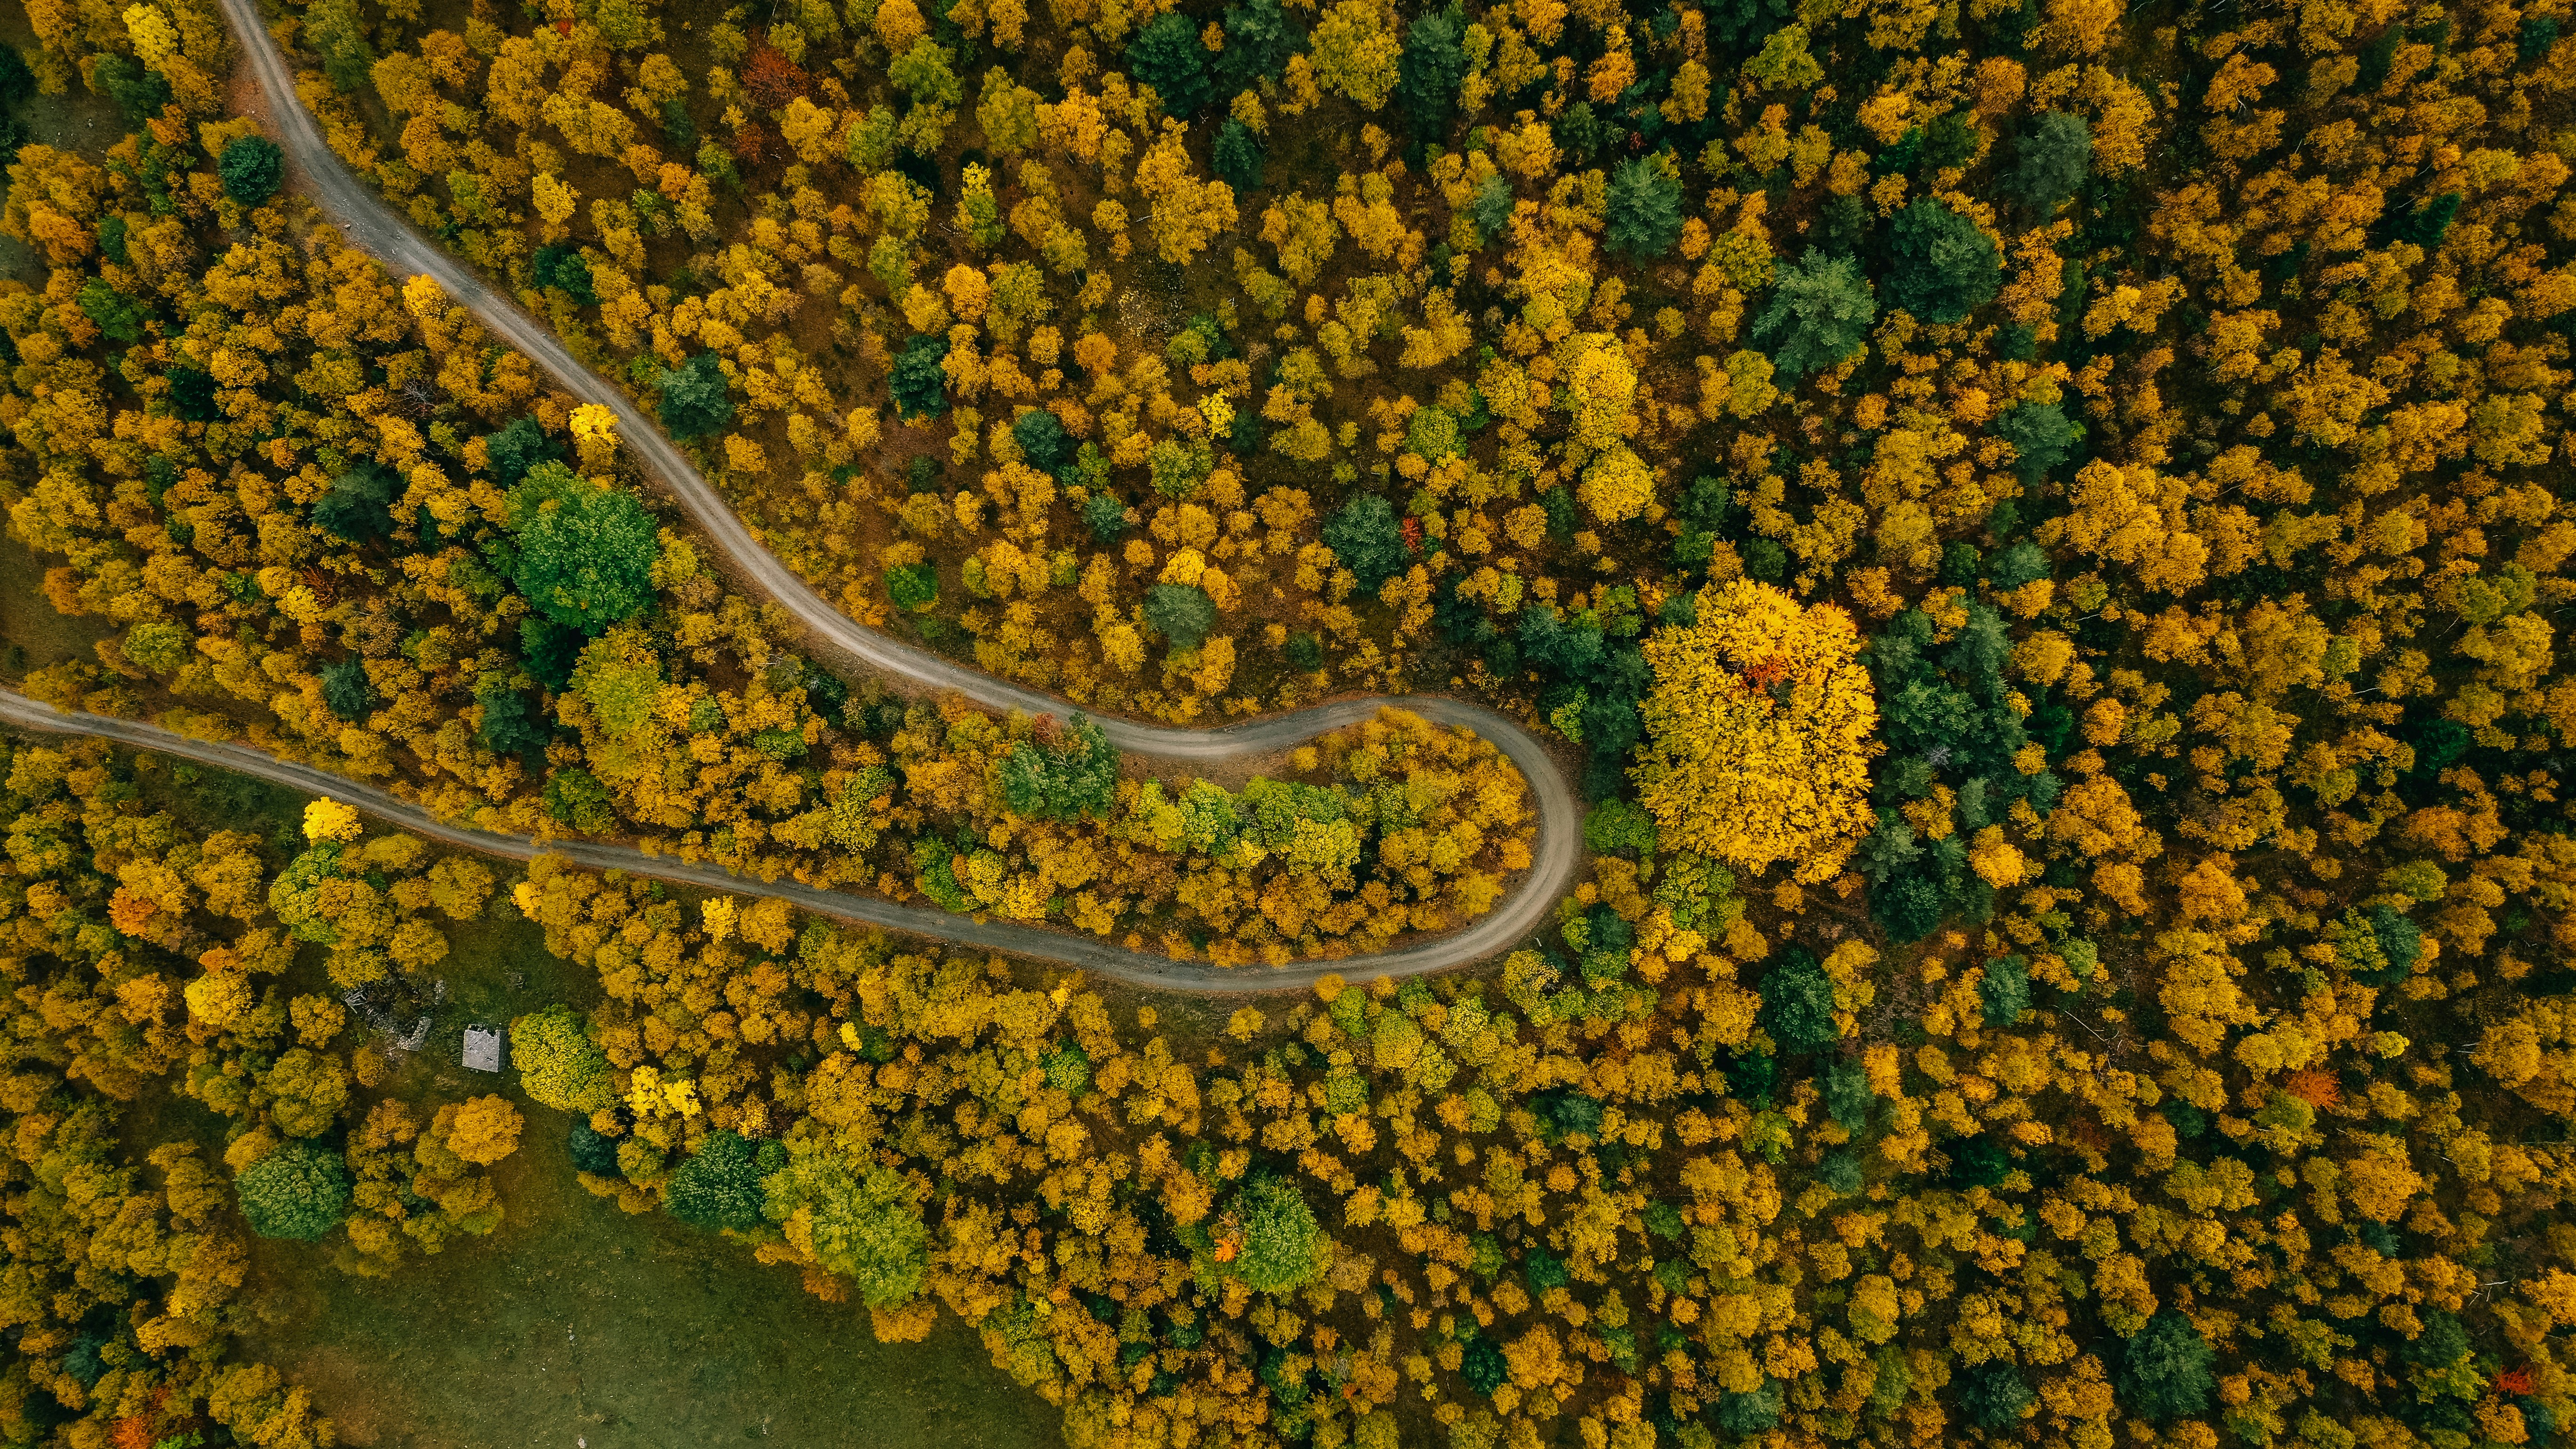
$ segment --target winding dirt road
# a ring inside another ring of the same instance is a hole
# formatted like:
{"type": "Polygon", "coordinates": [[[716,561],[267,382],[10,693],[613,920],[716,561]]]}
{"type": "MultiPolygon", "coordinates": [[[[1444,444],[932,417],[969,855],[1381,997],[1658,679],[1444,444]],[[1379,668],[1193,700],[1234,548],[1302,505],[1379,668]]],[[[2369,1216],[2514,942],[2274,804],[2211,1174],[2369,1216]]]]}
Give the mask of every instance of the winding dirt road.
{"type": "MultiPolygon", "coordinates": [[[[1129,950],[1067,931],[953,915],[942,910],[789,883],[772,884],[619,846],[494,834],[455,826],[380,790],[241,746],[208,744],[137,722],[59,711],[20,695],[0,690],[0,720],[33,730],[98,736],[340,799],[403,827],[462,848],[524,860],[540,854],[742,895],[773,896],[842,919],[1073,966],[1142,986],[1200,992],[1254,992],[1303,987],[1329,973],[1360,980],[1431,973],[1507,951],[1539,927],[1568,887],[1582,857],[1580,801],[1550,752],[1520,724],[1483,706],[1436,695],[1344,700],[1223,729],[1175,729],[1110,718],[1098,720],[1108,740],[1124,753],[1205,766],[1276,753],[1395,705],[1439,724],[1466,727],[1496,745],[1526,778],[1540,818],[1533,865],[1503,902],[1466,928],[1398,949],[1280,967],[1223,967],[1129,950]]],[[[988,708],[1064,715],[1077,708],[1054,696],[997,679],[860,626],[818,595],[761,544],[717,491],[622,391],[584,368],[548,329],[392,213],[343,166],[297,98],[285,56],[263,27],[257,0],[223,0],[224,10],[295,180],[353,243],[377,258],[398,281],[426,273],[493,334],[527,356],[574,396],[615,410],[622,443],[712,544],[733,577],[785,605],[809,631],[804,645],[827,661],[962,695],[988,708]]]]}

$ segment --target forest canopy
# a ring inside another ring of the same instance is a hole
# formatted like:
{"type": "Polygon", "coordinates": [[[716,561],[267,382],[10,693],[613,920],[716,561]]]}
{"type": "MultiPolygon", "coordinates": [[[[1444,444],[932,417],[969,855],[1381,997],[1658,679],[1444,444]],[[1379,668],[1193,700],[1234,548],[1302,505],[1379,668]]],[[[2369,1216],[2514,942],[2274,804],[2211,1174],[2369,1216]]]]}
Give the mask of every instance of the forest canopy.
{"type": "Polygon", "coordinates": [[[2576,691],[2555,650],[2576,530],[2560,506],[2576,296],[2576,54],[2556,4],[1586,3],[808,4],[698,11],[641,0],[455,9],[325,0],[280,11],[301,101],[359,182],[627,392],[775,557],[862,625],[1064,703],[1042,714],[903,695],[806,657],[794,611],[735,588],[617,431],[427,277],[396,283],[297,191],[274,134],[225,110],[232,42],[205,0],[30,8],[31,50],[0,69],[16,269],[0,283],[0,499],[46,600],[100,639],[7,668],[40,701],[270,750],[473,824],[626,843],[733,871],[739,897],[446,855],[334,805],[265,834],[180,813],[166,765],[88,745],[8,745],[0,933],[12,993],[0,1430],[28,1444],[329,1443],[317,1404],[226,1336],[251,1244],[335,1272],[388,1273],[503,1220],[492,1163],[561,1131],[589,1191],[717,1235],[903,1342],[952,1313],[1089,1448],[1722,1444],[2545,1446],[2575,1421],[2576,1240],[2565,1217],[2576,1079],[2566,782],[2576,691]],[[1183,1011],[1073,975],[804,918],[751,881],[867,891],[1252,974],[1430,939],[1492,914],[1554,842],[1495,744],[1403,708],[1419,692],[1478,700],[1555,744],[1584,815],[1574,884],[1500,960],[1183,1011]],[[436,1101],[384,1075],[392,1005],[433,999],[456,924],[526,922],[597,988],[517,1021],[509,1093],[436,1101]],[[1100,720],[1206,728],[1363,695],[1387,705],[1223,783],[1116,757],[1100,720]],[[141,1141],[155,1093],[202,1106],[206,1141],[141,1141]],[[31,139],[80,86],[101,124],[31,139]]]}

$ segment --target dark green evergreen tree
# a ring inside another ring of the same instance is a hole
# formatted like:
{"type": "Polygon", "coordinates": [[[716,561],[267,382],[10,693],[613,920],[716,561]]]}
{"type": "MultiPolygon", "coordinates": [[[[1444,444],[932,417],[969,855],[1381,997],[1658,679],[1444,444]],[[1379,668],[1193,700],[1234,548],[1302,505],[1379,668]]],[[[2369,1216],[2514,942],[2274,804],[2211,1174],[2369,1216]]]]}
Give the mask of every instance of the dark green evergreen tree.
{"type": "Polygon", "coordinates": [[[1635,158],[1622,163],[1612,174],[1608,191],[1606,240],[1611,249],[1640,260],[1664,256],[1679,240],[1684,224],[1680,181],[1654,158],[1635,158]]]}
{"type": "Polygon", "coordinates": [[[1125,505],[1113,494],[1098,491],[1086,499],[1081,512],[1082,520],[1096,542],[1105,544],[1114,541],[1127,529],[1125,505]]]}
{"type": "Polygon", "coordinates": [[[483,747],[503,756],[527,757],[542,751],[551,736],[540,716],[536,715],[526,694],[514,689],[495,687],[477,692],[481,712],[477,735],[483,747]]]}
{"type": "Polygon", "coordinates": [[[109,51],[100,53],[92,62],[93,89],[112,100],[129,123],[138,127],[160,114],[173,95],[166,77],[125,55],[109,51]]]}
{"type": "Polygon", "coordinates": [[[1227,7],[1221,18],[1226,42],[1215,58],[1214,69],[1223,96],[1231,96],[1281,74],[1290,58],[1304,48],[1305,37],[1277,0],[1248,0],[1227,7]]]}
{"type": "Polygon", "coordinates": [[[1777,1427],[1784,1407],[1784,1396],[1781,1382],[1766,1376],[1758,1388],[1747,1392],[1724,1391],[1717,1396],[1714,1417],[1719,1428],[1739,1438],[1749,1438],[1767,1433],[1777,1427]]]}
{"type": "Polygon", "coordinates": [[[1996,420],[1995,433],[2014,446],[2016,471],[2025,483],[2037,483],[2065,462],[2084,437],[2084,429],[2068,418],[2057,403],[2022,402],[2002,413],[1996,420]]]}
{"type": "Polygon", "coordinates": [[[597,305],[598,299],[594,289],[590,267],[577,248],[567,244],[554,244],[539,248],[532,258],[532,275],[538,287],[560,289],[576,303],[585,306],[597,305]]]}
{"type": "Polygon", "coordinates": [[[760,1224],[765,1198],[753,1146],[737,1132],[717,1128],[704,1136],[697,1150],[674,1171],[664,1193],[664,1205],[674,1218],[705,1231],[746,1231],[760,1224]]]}
{"type": "Polygon", "coordinates": [[[1054,412],[1044,409],[1035,409],[1017,418],[1010,429],[1013,441],[1030,467],[1053,476],[1072,459],[1074,445],[1054,412]]]}
{"type": "Polygon", "coordinates": [[[1516,200],[1509,182],[1499,172],[1485,177],[1470,205],[1470,214],[1477,226],[1483,243],[1490,246],[1505,234],[1513,216],[1516,200]]]}
{"type": "Polygon", "coordinates": [[[1409,25],[1399,61],[1395,98],[1416,138],[1424,143],[1445,139],[1454,116],[1457,99],[1469,65],[1461,44],[1463,20],[1455,6],[1422,15],[1409,25]]]}
{"type": "Polygon", "coordinates": [[[578,629],[565,626],[541,614],[532,614],[520,621],[520,661],[530,676],[549,692],[560,694],[568,685],[588,636],[578,629]]]}
{"type": "Polygon", "coordinates": [[[597,778],[579,767],[565,767],[550,772],[542,797],[549,818],[582,832],[595,834],[608,831],[616,822],[613,797],[597,778]]]}
{"type": "Polygon", "coordinates": [[[1984,964],[1979,986],[1982,1019],[1987,1026],[2000,1028],[2014,1024],[2031,1006],[2030,983],[2027,960],[2018,954],[2009,954],[1988,961],[1984,964]]]}
{"type": "Polygon", "coordinates": [[[243,1215],[254,1232],[263,1237],[310,1242],[324,1237],[343,1220],[350,1197],[350,1180],[341,1156],[303,1141],[288,1141],[242,1171],[236,1183],[243,1215]]]}
{"type": "Polygon", "coordinates": [[[533,416],[523,416],[483,439],[488,464],[487,471],[495,484],[505,491],[516,486],[529,470],[541,463],[560,460],[563,455],[560,445],[547,435],[533,416]]]}
{"type": "Polygon", "coordinates": [[[1831,256],[1811,248],[1802,260],[1779,268],[1770,300],[1752,325],[1752,340],[1769,348],[1775,370],[1793,381],[1838,365],[1862,349],[1877,311],[1873,289],[1850,256],[1831,256]]]}
{"type": "Polygon", "coordinates": [[[364,722],[376,700],[363,660],[353,657],[324,665],[317,673],[325,704],[332,714],[343,721],[354,723],[364,722]]]}
{"type": "Polygon", "coordinates": [[[1839,1040],[1839,1030],[1834,1020],[1834,990],[1815,953],[1800,944],[1788,947],[1760,979],[1758,990],[1762,1004],[1757,1016],[1762,1027],[1785,1054],[1801,1055],[1819,1051],[1839,1040]]]}
{"type": "Polygon", "coordinates": [[[2027,204],[2043,214],[2052,213],[2075,195],[2089,175],[2093,143],[2089,126],[2082,116],[2053,111],[2041,115],[2020,144],[2018,158],[2011,179],[2012,190],[2027,204]]]}
{"type": "Polygon", "coordinates": [[[630,492],[597,486],[558,463],[541,463],[510,492],[508,519],[518,550],[514,582],[535,612],[593,636],[642,612],[652,601],[651,569],[659,554],[658,527],[653,517],[630,492]]]}
{"type": "Polygon", "coordinates": [[[1212,150],[1212,168],[1217,178],[1223,180],[1237,193],[1238,201],[1244,194],[1261,189],[1264,177],[1265,150],[1259,138],[1240,121],[1229,118],[1219,128],[1212,150]]]}
{"type": "Polygon", "coordinates": [[[1215,95],[1208,65],[1209,55],[1199,40],[1198,28],[1188,17],[1176,11],[1166,11],[1144,26],[1125,52],[1128,74],[1154,89],[1168,114],[1186,120],[1201,111],[1215,95]]]}
{"type": "Polygon", "coordinates": [[[943,416],[947,408],[947,377],[942,365],[950,348],[947,338],[916,334],[896,357],[890,379],[890,391],[899,415],[906,422],[943,416]]]}
{"type": "Polygon", "coordinates": [[[1387,579],[1407,566],[1408,553],[1398,521],[1387,499],[1372,493],[1352,498],[1323,524],[1322,541],[1332,549],[1338,562],[1353,573],[1362,592],[1373,596],[1387,579]]]}
{"type": "Polygon", "coordinates": [[[14,46],[0,45],[0,109],[12,110],[35,97],[38,91],[36,78],[22,55],[14,46]]]}
{"type": "Polygon", "coordinates": [[[1013,813],[1032,820],[1067,821],[1085,817],[1106,819],[1115,803],[1119,756],[1096,723],[1077,714],[1063,738],[1051,744],[1020,741],[1003,762],[998,777],[1006,804],[1013,813]]]}
{"type": "Polygon", "coordinates": [[[1820,1075],[1822,1094],[1829,1116],[1848,1133],[1859,1134],[1865,1130],[1876,1099],[1864,1067],[1855,1060],[1835,1060],[1820,1075]]]}
{"type": "Polygon", "coordinates": [[[698,136],[697,128],[683,96],[674,95],[665,98],[659,112],[661,128],[676,152],[686,155],[696,151],[698,136]]]}
{"type": "Polygon", "coordinates": [[[388,468],[368,463],[339,474],[313,506],[312,517],[317,527],[350,544],[364,544],[390,535],[395,527],[391,507],[400,478],[388,468]]]}
{"type": "Polygon", "coordinates": [[[1820,250],[1835,256],[1857,257],[1868,245],[1875,226],[1876,214],[1862,197],[1836,195],[1826,199],[1820,209],[1818,220],[1810,232],[1820,250]]]}
{"type": "Polygon", "coordinates": [[[1927,325],[1956,324],[1992,299],[2000,288],[2001,260],[1995,242],[1969,218],[1930,197],[1920,197],[1895,217],[1890,241],[1893,266],[1888,278],[1890,303],[1927,325]]]}
{"type": "Polygon", "coordinates": [[[2115,1386],[2120,1400],[2133,1411],[2157,1423],[2200,1414],[2207,1409],[2214,1386],[2215,1352],[2188,1316],[2168,1307],[2158,1312],[2124,1345],[2115,1386]]]}
{"type": "Polygon", "coordinates": [[[1167,639],[1173,652],[1195,650],[1216,623],[1217,611],[1213,602],[1204,591],[1194,586],[1160,583],[1148,589],[1143,604],[1144,621],[1153,631],[1167,639]]]}
{"type": "Polygon", "coordinates": [[[2001,1431],[2016,1425],[2037,1398],[2017,1367],[2008,1360],[1992,1360],[1972,1366],[1960,1375],[1960,1405],[1974,1424],[1988,1431],[2001,1431]]]}
{"type": "Polygon", "coordinates": [[[2418,245],[2429,254],[2439,248],[2460,208],[2463,199],[2460,192],[2446,192],[2409,211],[2397,213],[2393,228],[2394,240],[2418,245]]]}
{"type": "Polygon", "coordinates": [[[276,194],[283,182],[282,150],[273,142],[261,136],[238,136],[227,142],[218,159],[218,173],[225,195],[246,206],[257,206],[276,194]]]}
{"type": "Polygon", "coordinates": [[[685,440],[703,439],[721,431],[731,422],[735,411],[718,355],[711,351],[698,353],[680,367],[663,371],[659,378],[659,417],[673,437],[685,440]]]}

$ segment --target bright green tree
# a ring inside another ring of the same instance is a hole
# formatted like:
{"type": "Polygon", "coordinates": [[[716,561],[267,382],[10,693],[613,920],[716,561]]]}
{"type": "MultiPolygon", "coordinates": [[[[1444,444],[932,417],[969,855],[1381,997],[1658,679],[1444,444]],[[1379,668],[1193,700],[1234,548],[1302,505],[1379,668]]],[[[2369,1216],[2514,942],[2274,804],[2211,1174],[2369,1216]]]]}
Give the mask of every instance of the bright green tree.
{"type": "Polygon", "coordinates": [[[268,1238],[310,1242],[323,1238],[343,1220],[350,1198],[351,1182],[341,1156],[301,1141],[291,1141],[270,1152],[242,1172],[236,1184],[243,1216],[255,1233],[268,1238]]]}
{"type": "Polygon", "coordinates": [[[519,550],[514,582],[532,607],[554,621],[595,635],[644,611],[653,597],[652,568],[659,555],[658,529],[652,516],[629,491],[591,483],[557,462],[536,465],[508,495],[508,520],[519,550]]]}
{"type": "Polygon", "coordinates": [[[664,1191],[664,1206],[675,1218],[706,1231],[746,1231],[761,1223],[765,1195],[753,1147],[746,1139],[731,1130],[715,1129],[702,1139],[696,1151],[673,1173],[664,1191]]]}
{"type": "Polygon", "coordinates": [[[1098,724],[1077,714],[1064,738],[1048,745],[1022,740],[1003,761],[998,775],[1000,790],[1011,813],[1027,819],[1067,821],[1083,817],[1106,818],[1114,805],[1119,757],[1098,724]]]}
{"type": "Polygon", "coordinates": [[[1327,1239],[1304,1197],[1292,1181],[1262,1172],[1251,1178],[1237,1194],[1232,1208],[1244,1238],[1230,1270],[1248,1286],[1264,1293],[1287,1293],[1316,1280],[1324,1271],[1327,1239]]]}
{"type": "Polygon", "coordinates": [[[764,1179],[768,1219],[782,1224],[803,1212],[817,1259],[827,1271],[852,1279],[864,1303],[877,1308],[897,1306],[917,1295],[930,1260],[930,1234],[906,1178],[889,1168],[872,1164],[855,1172],[839,1150],[825,1143],[792,1143],[790,1165],[764,1179]]]}

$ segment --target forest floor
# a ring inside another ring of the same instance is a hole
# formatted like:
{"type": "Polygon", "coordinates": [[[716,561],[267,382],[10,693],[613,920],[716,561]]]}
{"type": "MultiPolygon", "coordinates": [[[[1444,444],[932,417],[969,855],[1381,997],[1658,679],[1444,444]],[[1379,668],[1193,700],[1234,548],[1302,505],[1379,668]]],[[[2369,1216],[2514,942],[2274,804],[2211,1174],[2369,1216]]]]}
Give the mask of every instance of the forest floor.
{"type": "Polygon", "coordinates": [[[96,660],[95,643],[115,637],[121,632],[101,619],[65,617],[52,607],[42,587],[46,564],[0,524],[0,676],[15,682],[33,670],[70,659],[96,660]]]}

